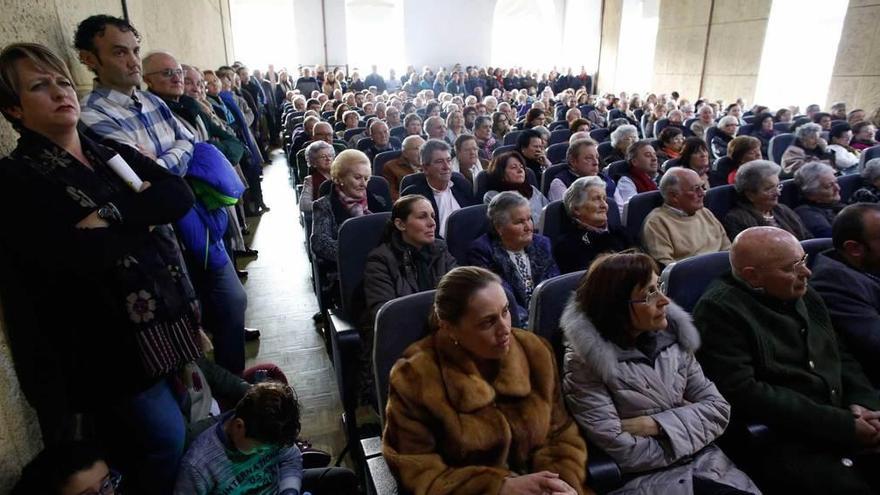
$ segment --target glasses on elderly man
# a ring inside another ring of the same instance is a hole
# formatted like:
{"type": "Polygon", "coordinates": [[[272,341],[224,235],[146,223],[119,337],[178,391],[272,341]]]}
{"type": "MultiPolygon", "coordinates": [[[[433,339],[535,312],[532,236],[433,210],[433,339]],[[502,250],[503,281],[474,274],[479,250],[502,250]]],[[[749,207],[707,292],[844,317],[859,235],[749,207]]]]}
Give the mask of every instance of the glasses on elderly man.
{"type": "Polygon", "coordinates": [[[145,74],[145,76],[159,75],[165,78],[169,79],[175,76],[179,77],[183,77],[183,69],[164,69],[162,70],[156,71],[149,73],[145,74]]]}

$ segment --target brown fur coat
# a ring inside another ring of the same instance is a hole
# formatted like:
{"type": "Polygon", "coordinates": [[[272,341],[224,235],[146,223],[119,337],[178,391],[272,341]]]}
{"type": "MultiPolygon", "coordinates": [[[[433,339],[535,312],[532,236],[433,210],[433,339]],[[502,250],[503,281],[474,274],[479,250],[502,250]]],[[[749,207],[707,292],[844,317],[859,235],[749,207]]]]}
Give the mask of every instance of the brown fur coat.
{"type": "Polygon", "coordinates": [[[514,329],[509,353],[501,360],[499,373],[490,384],[481,376],[469,353],[445,336],[434,334],[411,345],[391,371],[389,399],[387,405],[383,452],[390,467],[405,488],[417,494],[497,494],[506,477],[548,470],[556,473],[581,494],[590,492],[585,486],[586,446],[561,399],[558,371],[550,345],[543,339],[527,331],[514,329]]]}

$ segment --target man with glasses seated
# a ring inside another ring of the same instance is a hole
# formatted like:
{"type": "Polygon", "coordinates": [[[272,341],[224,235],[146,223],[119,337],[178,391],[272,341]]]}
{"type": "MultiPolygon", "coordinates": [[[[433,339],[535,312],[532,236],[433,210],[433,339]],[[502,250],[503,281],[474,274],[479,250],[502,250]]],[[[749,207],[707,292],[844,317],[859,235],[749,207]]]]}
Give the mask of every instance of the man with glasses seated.
{"type": "Polygon", "coordinates": [[[115,495],[122,479],[121,475],[109,468],[104,455],[95,445],[81,441],[73,441],[52,445],[46,448],[24,467],[22,474],[12,491],[11,495],[65,495],[69,494],[82,495],[115,495]]]}
{"type": "Polygon", "coordinates": [[[705,185],[699,175],[690,168],[675,167],[664,175],[660,182],[660,192],[664,199],[664,204],[650,213],[645,221],[642,232],[642,242],[646,250],[662,267],[675,261],[702,254],[727,250],[730,246],[730,242],[721,223],[716,219],[713,213],[704,207],[705,185]]]}
{"type": "Polygon", "coordinates": [[[770,436],[761,445],[746,452],[767,485],[761,487],[766,491],[781,489],[781,493],[817,494],[838,493],[877,493],[880,483],[877,452],[880,445],[880,399],[858,363],[847,351],[835,332],[829,313],[818,294],[806,284],[812,272],[806,266],[807,256],[796,238],[781,228],[764,226],[748,228],[735,238],[730,253],[731,272],[724,275],[710,286],[695,307],[693,317],[702,337],[702,347],[698,356],[705,372],[732,406],[734,422],[762,423],[770,428],[770,436]]]}

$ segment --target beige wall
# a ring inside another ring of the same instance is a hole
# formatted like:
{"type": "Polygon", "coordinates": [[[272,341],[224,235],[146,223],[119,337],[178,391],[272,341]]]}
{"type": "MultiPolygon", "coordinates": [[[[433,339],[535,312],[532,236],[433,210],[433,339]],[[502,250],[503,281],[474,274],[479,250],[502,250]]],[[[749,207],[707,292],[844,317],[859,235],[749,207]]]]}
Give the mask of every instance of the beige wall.
{"type": "MultiPolygon", "coordinates": [[[[216,67],[232,60],[228,0],[191,0],[183,1],[157,0],[128,0],[130,20],[143,36],[142,50],[166,50],[176,54],[181,61],[205,67],[216,67]]],[[[121,0],[0,0],[0,11],[5,16],[0,24],[0,47],[18,41],[39,42],[50,47],[68,62],[80,91],[87,91],[91,86],[92,75],[78,62],[72,46],[72,39],[77,23],[89,15],[100,13],[122,16],[121,0]]],[[[21,394],[4,334],[0,332],[0,493],[8,493],[21,468],[41,447],[39,430],[33,414],[21,394]]],[[[4,119],[0,125],[0,157],[6,154],[14,147],[17,136],[4,119]]]]}
{"type": "Polygon", "coordinates": [[[676,90],[684,97],[693,100],[698,95],[703,67],[703,49],[706,43],[711,2],[703,0],[661,0],[655,53],[653,86],[654,91],[666,93],[676,90]]]}
{"type": "Polygon", "coordinates": [[[845,19],[829,90],[827,106],[837,101],[847,101],[849,109],[864,108],[869,112],[880,105],[880,50],[875,49],[880,43],[880,0],[851,0],[845,19]]]}
{"type": "Polygon", "coordinates": [[[600,47],[600,56],[598,74],[595,92],[602,93],[616,90],[616,76],[618,60],[618,48],[621,24],[623,0],[604,0],[604,9],[602,23],[602,37],[600,47]]]}

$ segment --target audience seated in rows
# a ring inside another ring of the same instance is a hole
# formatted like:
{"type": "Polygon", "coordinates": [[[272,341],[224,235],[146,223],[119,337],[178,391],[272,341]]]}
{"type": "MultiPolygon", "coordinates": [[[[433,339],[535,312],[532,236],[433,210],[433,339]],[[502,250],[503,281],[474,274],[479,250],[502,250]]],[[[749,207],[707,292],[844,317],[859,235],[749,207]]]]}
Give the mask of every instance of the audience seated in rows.
{"type": "Polygon", "coordinates": [[[402,191],[402,194],[417,194],[426,198],[432,205],[437,223],[437,235],[444,239],[446,235],[446,221],[453,212],[461,208],[469,206],[475,203],[472,190],[472,185],[460,175],[453,174],[451,163],[450,147],[444,140],[436,139],[430,139],[421,146],[419,152],[423,174],[417,177],[413,184],[402,191]]]}
{"type": "Polygon", "coordinates": [[[693,311],[694,321],[700,330],[703,344],[698,355],[706,374],[730,403],[736,419],[741,422],[758,422],[769,427],[772,435],[758,447],[747,451],[762,478],[773,489],[801,493],[875,493],[879,486],[876,448],[880,442],[880,399],[859,365],[836,336],[829,313],[818,294],[807,283],[811,273],[807,266],[807,257],[796,237],[776,227],[754,227],[741,232],[734,241],[730,255],[732,271],[714,282],[702,296],[693,311]]]}
{"type": "Polygon", "coordinates": [[[562,200],[567,218],[562,233],[558,237],[551,239],[554,258],[561,272],[566,273],[587,269],[599,254],[610,252],[618,252],[633,246],[633,242],[621,225],[610,225],[608,218],[608,207],[605,181],[595,176],[585,176],[575,180],[564,193],[562,200]]]}
{"type": "MultiPolygon", "coordinates": [[[[511,328],[510,307],[499,277],[481,268],[459,267],[448,273],[438,285],[433,311],[435,324],[432,333],[409,347],[391,370],[385,427],[382,437],[384,457],[404,490],[416,493],[468,494],[501,493],[542,493],[583,494],[591,492],[585,485],[586,447],[577,427],[563,405],[554,353],[546,341],[531,332],[511,328]]],[[[523,222],[530,222],[525,204],[523,222]]]]}
{"type": "Polygon", "coordinates": [[[600,159],[595,141],[588,138],[570,142],[566,156],[568,167],[556,175],[550,184],[548,201],[562,200],[568,187],[577,179],[581,177],[597,176],[605,182],[607,196],[613,196],[615,187],[614,181],[610,179],[607,175],[599,170],[600,159]]]}
{"type": "Polygon", "coordinates": [[[729,143],[733,140],[736,135],[739,126],[737,118],[730,115],[726,115],[719,120],[717,129],[709,144],[712,158],[722,157],[727,155],[728,147],[729,143]]]}
{"type": "Polygon", "coordinates": [[[702,105],[697,113],[697,120],[693,122],[690,126],[691,131],[693,132],[695,137],[705,141],[707,130],[716,126],[715,117],[715,113],[712,107],[707,104],[702,105]]]}
{"type": "MultiPolygon", "coordinates": [[[[750,135],[761,141],[761,150],[762,156],[769,157],[769,141],[779,133],[773,128],[773,115],[767,112],[756,115],[752,124],[752,131],[750,135]]],[[[783,166],[785,169],[785,162],[783,162],[783,166]]]]}
{"type": "Polygon", "coordinates": [[[648,139],[634,142],[626,151],[626,170],[618,180],[614,195],[614,201],[618,206],[621,218],[625,218],[625,208],[630,199],[637,194],[650,191],[657,190],[658,162],[656,152],[648,139]]]}
{"type": "Polygon", "coordinates": [[[759,493],[758,489],[746,474],[738,469],[714,442],[726,431],[732,407],[704,374],[694,355],[699,346],[700,338],[689,314],[664,295],[659,287],[656,265],[649,256],[638,253],[623,253],[604,256],[596,260],[568,303],[560,323],[567,341],[562,382],[564,397],[574,418],[588,439],[609,454],[626,476],[627,483],[619,489],[621,493],[759,493]]]}
{"type": "Polygon", "coordinates": [[[877,339],[880,328],[880,259],[875,247],[880,237],[880,206],[875,203],[861,203],[847,206],[834,220],[832,234],[834,249],[819,254],[814,262],[810,284],[821,296],[829,312],[834,329],[840,336],[864,369],[866,375],[875,387],[880,383],[880,367],[876,358],[880,349],[877,339]]]}
{"type": "Polygon", "coordinates": [[[761,141],[753,136],[736,136],[728,145],[726,155],[731,161],[730,169],[727,174],[727,183],[731,185],[735,184],[735,180],[738,169],[744,164],[756,160],[761,160],[764,156],[761,150],[761,141]]]}
{"type": "MultiPolygon", "coordinates": [[[[794,175],[796,171],[806,163],[814,162],[820,162],[830,166],[834,167],[835,162],[833,153],[829,153],[826,149],[827,144],[821,137],[821,127],[817,124],[806,124],[797,128],[795,132],[796,139],[784,152],[782,158],[782,164],[784,177],[790,177],[794,175]]],[[[768,156],[764,151],[763,156],[768,156]]]]}
{"type": "Polygon", "coordinates": [[[471,244],[467,257],[470,265],[486,268],[500,276],[506,291],[513,295],[517,306],[509,309],[523,325],[527,324],[529,303],[534,289],[543,281],[558,275],[560,272],[552,256],[550,239],[535,233],[529,201],[520,194],[512,191],[505,191],[496,195],[489,203],[487,214],[489,219],[489,232],[477,239],[471,244]]]}
{"type": "Polygon", "coordinates": [[[840,189],[834,169],[825,163],[813,161],[804,165],[797,170],[794,180],[804,200],[802,204],[795,208],[795,212],[799,215],[803,224],[813,237],[822,238],[831,237],[833,220],[844,206],[841,202],[840,189]]]}
{"type": "Polygon", "coordinates": [[[538,128],[533,128],[521,132],[518,137],[516,147],[518,152],[524,160],[523,164],[534,173],[535,177],[541,177],[545,169],[551,165],[546,158],[545,153],[547,142],[543,138],[538,128]]]}
{"type": "Polygon", "coordinates": [[[708,146],[704,140],[696,137],[690,137],[686,139],[679,158],[677,161],[677,166],[688,168],[696,172],[703,181],[706,187],[709,188],[709,182],[708,175],[710,166],[708,146]]]}
{"type": "Polygon", "coordinates": [[[737,169],[735,187],[737,194],[737,203],[724,217],[723,224],[729,238],[733,239],[741,232],[751,227],[762,226],[778,227],[790,233],[800,241],[813,237],[803,224],[799,216],[786,205],[779,202],[781,187],[779,180],[780,166],[770,161],[756,160],[747,163],[737,169]]]}
{"type": "Polygon", "coordinates": [[[610,135],[611,144],[613,149],[610,154],[603,158],[603,166],[607,166],[617,161],[628,159],[627,154],[629,147],[638,140],[638,132],[636,126],[627,124],[617,127],[610,135]]]}
{"type": "Polygon", "coordinates": [[[487,204],[497,195],[502,192],[511,191],[518,193],[525,199],[530,208],[533,225],[540,225],[543,209],[548,203],[546,197],[534,186],[527,179],[526,168],[524,164],[526,161],[520,153],[514,151],[499,155],[491,161],[487,171],[489,191],[483,196],[483,202],[487,204]]]}
{"type": "Polygon", "coordinates": [[[386,123],[378,119],[374,119],[369,128],[369,136],[371,140],[370,146],[363,150],[372,164],[377,154],[384,152],[401,149],[401,143],[395,138],[390,138],[389,129],[386,123]]]}
{"type": "Polygon", "coordinates": [[[663,129],[658,137],[659,143],[655,150],[659,162],[663,163],[669,160],[679,158],[686,139],[680,128],[670,126],[663,129]]]}
{"type": "Polygon", "coordinates": [[[834,167],[843,175],[858,173],[859,156],[860,152],[850,146],[853,135],[851,126],[847,122],[833,125],[829,133],[829,144],[825,150],[834,152],[834,167]]]}
{"type": "Polygon", "coordinates": [[[485,170],[488,165],[488,161],[480,159],[479,154],[479,147],[476,139],[473,135],[467,134],[461,134],[455,139],[454,144],[455,157],[452,160],[452,170],[461,174],[473,185],[476,176],[480,171],[485,170]]]}
{"type": "Polygon", "coordinates": [[[693,170],[681,167],[674,167],[665,174],[660,183],[660,189],[664,202],[662,206],[654,209],[645,220],[642,230],[641,240],[646,252],[654,258],[662,267],[676,261],[701,254],[728,250],[730,242],[721,223],[703,204],[706,186],[701,178],[693,170]]]}
{"type": "Polygon", "coordinates": [[[878,144],[875,138],[877,130],[876,125],[866,121],[860,121],[862,122],[853,123],[852,126],[853,137],[850,144],[855,149],[861,151],[878,144]]]}

